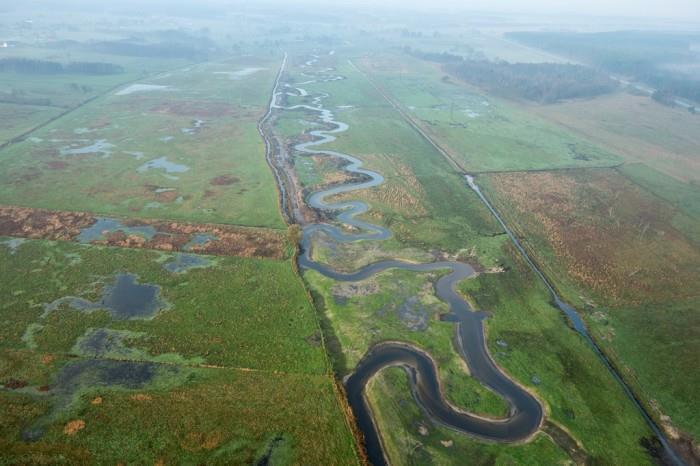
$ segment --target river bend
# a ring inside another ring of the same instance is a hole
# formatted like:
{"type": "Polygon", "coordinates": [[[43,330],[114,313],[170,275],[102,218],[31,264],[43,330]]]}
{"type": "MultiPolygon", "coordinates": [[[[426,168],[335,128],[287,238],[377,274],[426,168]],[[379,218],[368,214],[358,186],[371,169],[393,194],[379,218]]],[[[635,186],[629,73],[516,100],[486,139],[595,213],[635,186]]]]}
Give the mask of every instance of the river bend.
{"type": "MultiPolygon", "coordinates": [[[[353,232],[349,233],[330,223],[307,224],[303,228],[298,265],[304,269],[312,269],[336,281],[359,281],[389,269],[401,269],[417,272],[444,271],[448,273],[440,277],[435,285],[436,295],[450,306],[452,321],[456,322],[456,350],[468,365],[471,375],[484,385],[502,397],[509,405],[508,415],[500,419],[488,419],[462,410],[452,405],[445,399],[434,361],[427,353],[407,343],[397,342],[383,342],[371,348],[345,382],[348,399],[358,423],[365,436],[365,445],[370,463],[377,465],[386,463],[380,437],[364,393],[367,382],[383,368],[400,365],[406,371],[414,398],[429,418],[444,426],[484,440],[509,443],[525,441],[538,431],[543,420],[543,408],[534,396],[503,373],[490,356],[486,347],[483,323],[486,313],[473,311],[456,290],[457,283],[475,275],[474,269],[466,263],[445,261],[419,264],[395,260],[386,260],[370,264],[351,273],[344,273],[312,260],[312,238],[320,232],[336,242],[347,242],[388,239],[392,232],[383,227],[360,220],[359,216],[368,211],[368,205],[358,200],[335,202],[327,201],[334,195],[367,189],[381,185],[385,181],[381,174],[364,168],[361,160],[348,154],[319,148],[337,139],[335,135],[349,130],[347,123],[336,120],[334,113],[322,105],[329,94],[313,93],[299,86],[331,81],[342,80],[343,76],[333,75],[333,68],[326,68],[314,73],[305,72],[306,82],[282,86],[278,76],[269,110],[287,111],[302,110],[315,116],[323,128],[307,132],[313,139],[295,145],[294,150],[303,153],[328,156],[344,160],[343,170],[354,175],[361,175],[365,181],[347,183],[312,193],[305,201],[310,207],[323,211],[338,224],[350,226],[353,232]],[[278,103],[283,94],[306,99],[310,104],[284,106],[278,103]]],[[[306,66],[314,65],[312,60],[306,66]]]]}

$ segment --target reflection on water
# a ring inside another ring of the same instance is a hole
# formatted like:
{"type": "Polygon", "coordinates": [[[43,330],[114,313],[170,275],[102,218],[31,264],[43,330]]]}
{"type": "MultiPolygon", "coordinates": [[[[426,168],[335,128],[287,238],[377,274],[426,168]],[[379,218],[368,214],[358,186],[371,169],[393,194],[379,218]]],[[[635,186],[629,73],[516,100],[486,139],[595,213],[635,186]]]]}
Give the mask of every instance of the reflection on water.
{"type": "MultiPolygon", "coordinates": [[[[314,270],[332,279],[340,281],[357,281],[366,279],[385,270],[395,268],[417,272],[449,270],[449,274],[442,276],[435,285],[436,295],[450,306],[451,311],[446,320],[457,322],[458,337],[456,342],[459,354],[465,359],[472,376],[504,398],[511,407],[507,418],[495,420],[484,419],[455,409],[443,398],[435,366],[428,355],[405,344],[380,344],[369,352],[346,382],[348,399],[361,429],[365,435],[367,453],[372,464],[383,464],[385,460],[380,439],[364,396],[364,389],[369,379],[380,370],[391,365],[402,365],[410,374],[409,380],[416,399],[425,412],[436,422],[477,437],[506,442],[524,440],[536,432],[543,418],[543,409],[534,397],[510,379],[497,368],[485,347],[483,321],[487,313],[472,311],[468,304],[455,290],[457,283],[475,274],[474,268],[464,263],[447,261],[421,264],[409,263],[397,260],[385,260],[368,265],[352,273],[341,273],[327,265],[314,262],[311,257],[313,238],[321,232],[337,242],[388,239],[392,234],[387,228],[356,219],[368,210],[368,205],[361,201],[327,202],[327,198],[339,194],[380,186],[385,180],[379,173],[362,168],[362,161],[347,154],[315,148],[335,140],[335,134],[346,131],[350,126],[336,120],[333,113],[323,107],[322,102],[329,94],[320,94],[312,99],[312,105],[296,105],[284,108],[277,104],[279,93],[277,83],[271,107],[287,110],[303,109],[315,113],[327,129],[310,131],[311,141],[295,144],[294,149],[300,153],[324,155],[345,160],[344,171],[364,177],[367,181],[349,183],[313,193],[307,199],[308,206],[332,214],[338,223],[353,227],[353,233],[348,233],[329,223],[312,224],[304,226],[298,263],[301,268],[314,270]]],[[[415,313],[408,302],[406,309],[400,310],[418,331],[423,325],[420,313],[415,313]]],[[[321,75],[307,83],[343,79],[338,76],[321,75]]],[[[297,89],[299,96],[308,95],[304,89],[297,89]]],[[[306,63],[307,67],[316,63],[314,58],[306,63]]]]}
{"type": "Polygon", "coordinates": [[[222,71],[214,72],[214,74],[219,75],[224,75],[228,77],[233,80],[239,80],[243,78],[251,75],[263,70],[265,70],[268,68],[252,67],[248,67],[237,71],[222,71]]]}
{"type": "Polygon", "coordinates": [[[137,170],[140,174],[141,173],[154,169],[160,169],[164,170],[167,174],[174,173],[182,173],[187,171],[191,168],[183,164],[179,164],[169,161],[165,155],[156,159],[151,160],[138,167],[137,170]]]}
{"type": "Polygon", "coordinates": [[[156,229],[152,226],[147,225],[143,226],[127,226],[117,219],[102,217],[97,217],[95,223],[89,227],[82,229],[80,233],[75,239],[81,243],[89,243],[93,241],[98,241],[104,239],[107,234],[119,231],[123,232],[127,235],[135,235],[142,236],[149,240],[156,234],[156,229]]]}
{"type": "Polygon", "coordinates": [[[160,91],[171,90],[170,86],[159,85],[147,84],[133,84],[115,93],[115,95],[121,96],[128,95],[135,93],[143,92],[160,91]]]}
{"type": "Polygon", "coordinates": [[[127,273],[120,273],[115,276],[114,282],[103,287],[101,298],[94,302],[80,297],[70,296],[63,297],[44,305],[43,318],[65,305],[73,309],[88,312],[99,310],[107,310],[115,320],[146,319],[153,317],[160,310],[168,306],[160,297],[160,287],[152,284],[138,284],[136,275],[127,273]]]}
{"type": "Polygon", "coordinates": [[[73,147],[64,147],[59,150],[60,155],[64,156],[71,155],[81,155],[99,153],[103,154],[104,159],[108,157],[112,154],[112,150],[115,146],[107,141],[106,139],[101,139],[96,141],[92,144],[87,146],[75,148],[73,147]]]}
{"type": "Polygon", "coordinates": [[[193,254],[175,254],[171,260],[163,265],[163,268],[168,271],[174,273],[181,273],[193,268],[202,268],[210,266],[212,264],[211,260],[205,257],[193,254]]]}

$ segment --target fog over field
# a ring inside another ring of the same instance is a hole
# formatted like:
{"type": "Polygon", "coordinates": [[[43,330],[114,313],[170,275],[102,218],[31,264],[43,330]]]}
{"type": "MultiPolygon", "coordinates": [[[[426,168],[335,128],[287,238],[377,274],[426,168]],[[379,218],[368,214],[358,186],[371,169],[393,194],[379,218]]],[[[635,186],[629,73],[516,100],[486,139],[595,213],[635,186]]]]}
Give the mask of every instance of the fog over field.
{"type": "Polygon", "coordinates": [[[179,0],[174,1],[158,0],[150,0],[143,2],[132,0],[121,1],[111,0],[96,3],[83,0],[29,0],[20,4],[16,3],[0,6],[0,12],[14,9],[51,8],[75,8],[94,11],[132,8],[166,12],[176,11],[181,7],[189,11],[199,9],[205,10],[214,8],[220,11],[262,7],[310,7],[332,10],[338,8],[361,8],[369,11],[374,10],[418,11],[433,12],[444,10],[495,13],[539,14],[552,16],[562,14],[587,16],[640,17],[660,19],[678,19],[686,21],[700,21],[700,6],[695,0],[671,0],[663,2],[651,0],[620,0],[613,2],[602,0],[573,0],[565,2],[557,0],[500,0],[496,1],[476,0],[463,1],[453,0],[438,0],[429,2],[424,0],[386,0],[380,3],[367,0],[336,0],[328,2],[317,0],[296,0],[292,2],[275,0],[261,0],[253,5],[249,2],[238,0],[205,0],[201,1],[179,0]]]}
{"type": "Polygon", "coordinates": [[[568,0],[382,0],[105,0],[0,0],[0,464],[464,465],[700,465],[700,52],[700,6],[696,0],[568,0]]]}

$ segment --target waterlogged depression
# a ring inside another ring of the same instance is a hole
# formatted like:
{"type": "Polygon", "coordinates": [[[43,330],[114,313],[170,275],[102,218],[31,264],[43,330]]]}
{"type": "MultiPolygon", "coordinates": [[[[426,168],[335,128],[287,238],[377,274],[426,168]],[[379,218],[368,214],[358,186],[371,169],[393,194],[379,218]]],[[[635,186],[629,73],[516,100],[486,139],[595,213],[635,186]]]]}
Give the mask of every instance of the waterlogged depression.
{"type": "Polygon", "coordinates": [[[156,285],[138,283],[137,275],[126,273],[120,273],[113,277],[110,283],[103,285],[102,293],[99,300],[93,301],[80,297],[70,296],[63,297],[44,305],[44,317],[64,306],[84,312],[93,312],[99,310],[107,310],[115,320],[139,319],[148,319],[154,317],[159,310],[169,307],[160,297],[160,287],[156,285]]]}

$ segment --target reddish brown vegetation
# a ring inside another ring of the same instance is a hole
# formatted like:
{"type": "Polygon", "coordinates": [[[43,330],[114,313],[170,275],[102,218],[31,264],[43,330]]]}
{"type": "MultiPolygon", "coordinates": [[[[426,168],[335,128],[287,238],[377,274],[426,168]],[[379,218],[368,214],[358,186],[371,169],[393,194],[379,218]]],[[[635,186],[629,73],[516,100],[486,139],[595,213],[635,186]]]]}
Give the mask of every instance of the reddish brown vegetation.
{"type": "Polygon", "coordinates": [[[219,186],[224,185],[231,185],[240,181],[240,179],[232,175],[224,174],[225,175],[220,175],[210,180],[210,184],[219,186]]]}
{"type": "MultiPolygon", "coordinates": [[[[582,169],[556,172],[498,174],[491,177],[499,208],[526,238],[542,238],[552,249],[558,262],[564,266],[571,277],[585,288],[595,291],[600,299],[619,305],[682,299],[698,294],[695,270],[700,260],[700,253],[685,236],[673,227],[673,219],[678,213],[673,207],[645,192],[612,169],[582,169]]],[[[534,251],[541,261],[543,256],[534,251]]]]}
{"type": "Polygon", "coordinates": [[[60,212],[38,209],[15,207],[0,207],[0,235],[59,240],[71,240],[80,234],[81,230],[95,223],[95,217],[91,214],[83,212],[60,212]]]}
{"type": "Polygon", "coordinates": [[[57,170],[64,169],[67,167],[67,163],[63,161],[50,161],[48,162],[47,163],[47,167],[53,170],[57,170]]]}
{"type": "Polygon", "coordinates": [[[234,107],[228,104],[222,102],[204,101],[170,101],[161,103],[149,109],[152,112],[191,117],[212,118],[218,118],[234,114],[234,107]]]}
{"type": "Polygon", "coordinates": [[[146,185],[144,186],[146,193],[146,195],[151,197],[157,201],[165,203],[174,202],[179,196],[178,190],[172,189],[158,191],[161,187],[154,185],[146,185]]]}
{"type": "Polygon", "coordinates": [[[42,354],[41,360],[42,364],[47,365],[51,364],[55,360],[55,356],[50,354],[44,354],[43,356],[42,354]]]}
{"type": "Polygon", "coordinates": [[[218,431],[208,433],[198,432],[192,432],[188,433],[181,443],[182,448],[189,451],[210,450],[218,447],[221,443],[224,437],[223,432],[218,431]]]}
{"type": "MultiPolygon", "coordinates": [[[[137,235],[129,235],[120,230],[107,233],[103,238],[92,243],[122,247],[155,249],[167,251],[184,251],[186,246],[196,234],[209,234],[216,238],[203,244],[191,246],[187,251],[205,254],[251,257],[261,257],[281,259],[285,256],[286,244],[284,232],[266,229],[210,224],[195,224],[144,219],[124,220],[125,226],[153,226],[158,233],[150,239],[137,235]]],[[[10,236],[54,240],[76,240],[82,229],[89,227],[96,222],[96,215],[84,212],[51,211],[47,210],[17,207],[0,206],[0,236],[10,236]]]]}
{"type": "Polygon", "coordinates": [[[13,379],[12,378],[10,379],[4,383],[4,387],[11,390],[14,390],[26,387],[27,386],[27,382],[23,380],[13,379]]]}

